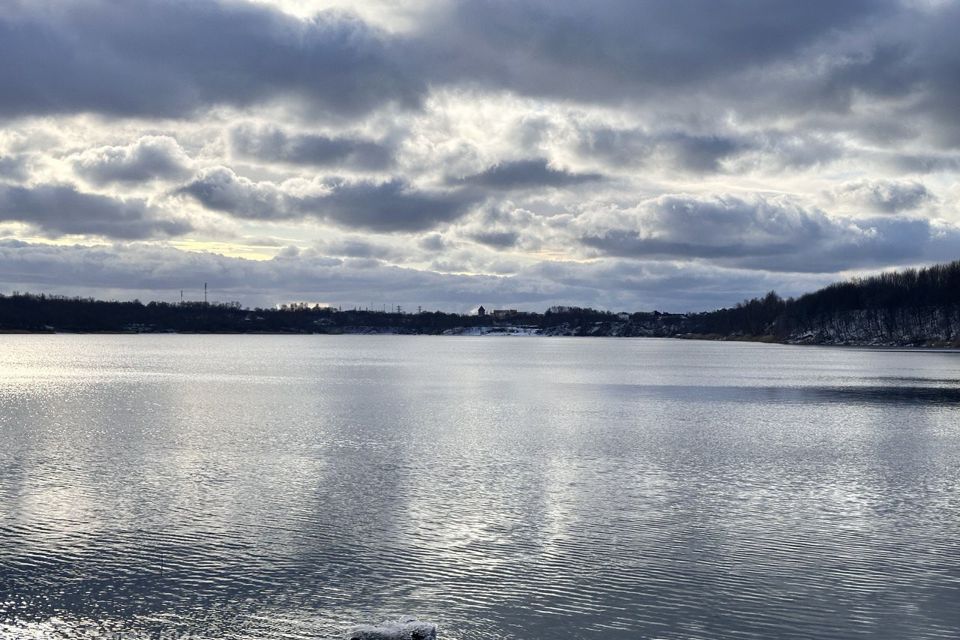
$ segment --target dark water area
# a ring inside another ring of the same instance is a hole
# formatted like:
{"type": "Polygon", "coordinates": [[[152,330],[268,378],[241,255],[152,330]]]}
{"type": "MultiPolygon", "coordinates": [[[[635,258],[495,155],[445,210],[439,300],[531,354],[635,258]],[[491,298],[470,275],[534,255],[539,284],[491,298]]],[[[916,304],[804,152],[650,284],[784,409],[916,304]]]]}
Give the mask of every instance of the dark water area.
{"type": "Polygon", "coordinates": [[[341,637],[353,624],[412,614],[439,624],[442,638],[895,639],[960,637],[960,354],[638,339],[374,336],[0,336],[0,638],[170,637],[260,639],[341,637]]]}

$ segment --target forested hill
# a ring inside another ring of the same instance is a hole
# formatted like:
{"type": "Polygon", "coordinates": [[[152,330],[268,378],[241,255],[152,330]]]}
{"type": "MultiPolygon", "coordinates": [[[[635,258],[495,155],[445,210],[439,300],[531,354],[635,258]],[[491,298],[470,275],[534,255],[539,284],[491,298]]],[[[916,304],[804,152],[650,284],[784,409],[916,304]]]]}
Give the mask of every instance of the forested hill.
{"type": "Polygon", "coordinates": [[[960,261],[920,269],[909,269],[835,284],[797,298],[784,300],[772,292],[764,297],[747,301],[732,308],[688,316],[685,329],[694,333],[714,334],[725,337],[763,337],[782,342],[829,344],[947,345],[960,346],[960,261]]]}
{"type": "Polygon", "coordinates": [[[433,312],[411,314],[364,310],[345,310],[297,304],[268,309],[246,309],[237,304],[109,302],[86,299],[26,294],[0,295],[0,332],[98,332],[329,333],[490,334],[574,335],[579,336],[642,336],[757,340],[776,342],[823,344],[960,346],[960,261],[916,270],[905,270],[836,284],[794,299],[784,299],[773,292],[726,309],[694,314],[677,314],[654,312],[619,313],[574,307],[554,307],[543,313],[507,312],[494,317],[433,312]]]}

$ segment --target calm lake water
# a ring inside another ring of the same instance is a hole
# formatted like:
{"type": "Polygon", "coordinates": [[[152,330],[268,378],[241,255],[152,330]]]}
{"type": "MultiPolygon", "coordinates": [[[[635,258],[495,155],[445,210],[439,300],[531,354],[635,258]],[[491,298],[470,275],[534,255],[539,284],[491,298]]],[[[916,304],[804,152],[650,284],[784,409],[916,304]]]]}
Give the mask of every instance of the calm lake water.
{"type": "Polygon", "coordinates": [[[633,339],[345,336],[0,336],[0,638],[92,638],[104,635],[255,639],[340,637],[353,624],[412,614],[437,623],[447,639],[650,638],[664,639],[959,638],[960,628],[960,353],[907,352],[633,339]]]}

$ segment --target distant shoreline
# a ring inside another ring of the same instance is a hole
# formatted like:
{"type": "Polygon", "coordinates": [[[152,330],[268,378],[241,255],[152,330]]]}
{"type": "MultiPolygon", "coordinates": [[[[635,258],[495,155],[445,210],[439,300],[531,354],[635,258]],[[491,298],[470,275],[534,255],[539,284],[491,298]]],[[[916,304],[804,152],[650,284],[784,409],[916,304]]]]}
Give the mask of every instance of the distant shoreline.
{"type": "Polygon", "coordinates": [[[0,335],[49,335],[106,336],[110,335],[127,336],[135,335],[156,336],[198,336],[207,335],[230,336],[401,336],[418,337],[551,338],[610,338],[659,339],[687,341],[752,343],[785,346],[875,349],[887,351],[960,352],[960,344],[937,342],[920,343],[840,342],[784,341],[771,336],[727,336],[691,334],[657,336],[590,334],[564,334],[533,332],[513,333],[508,331],[435,333],[402,331],[344,331],[338,332],[244,331],[50,331],[8,330],[0,329],[0,335]]]}
{"type": "Polygon", "coordinates": [[[108,301],[24,293],[0,296],[0,332],[129,334],[144,333],[223,334],[407,334],[430,335],[522,335],[605,337],[668,337],[686,339],[877,347],[960,348],[960,261],[924,269],[895,272],[833,285],[802,297],[783,299],[773,291],[729,308],[693,313],[678,313],[655,311],[618,312],[571,306],[553,306],[541,313],[501,307],[488,311],[482,306],[469,314],[429,311],[404,312],[400,305],[390,309],[346,308],[296,303],[270,308],[243,308],[240,303],[108,301]]]}

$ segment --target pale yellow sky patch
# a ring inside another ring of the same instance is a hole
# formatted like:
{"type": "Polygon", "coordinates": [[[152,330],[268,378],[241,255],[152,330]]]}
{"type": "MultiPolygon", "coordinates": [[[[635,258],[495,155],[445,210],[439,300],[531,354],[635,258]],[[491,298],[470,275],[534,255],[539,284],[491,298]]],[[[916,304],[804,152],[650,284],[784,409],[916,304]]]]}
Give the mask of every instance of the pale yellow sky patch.
{"type": "Polygon", "coordinates": [[[181,250],[202,253],[214,253],[231,257],[262,261],[269,260],[275,257],[282,247],[263,245],[251,245],[203,240],[185,239],[168,242],[169,245],[181,250]]]}

